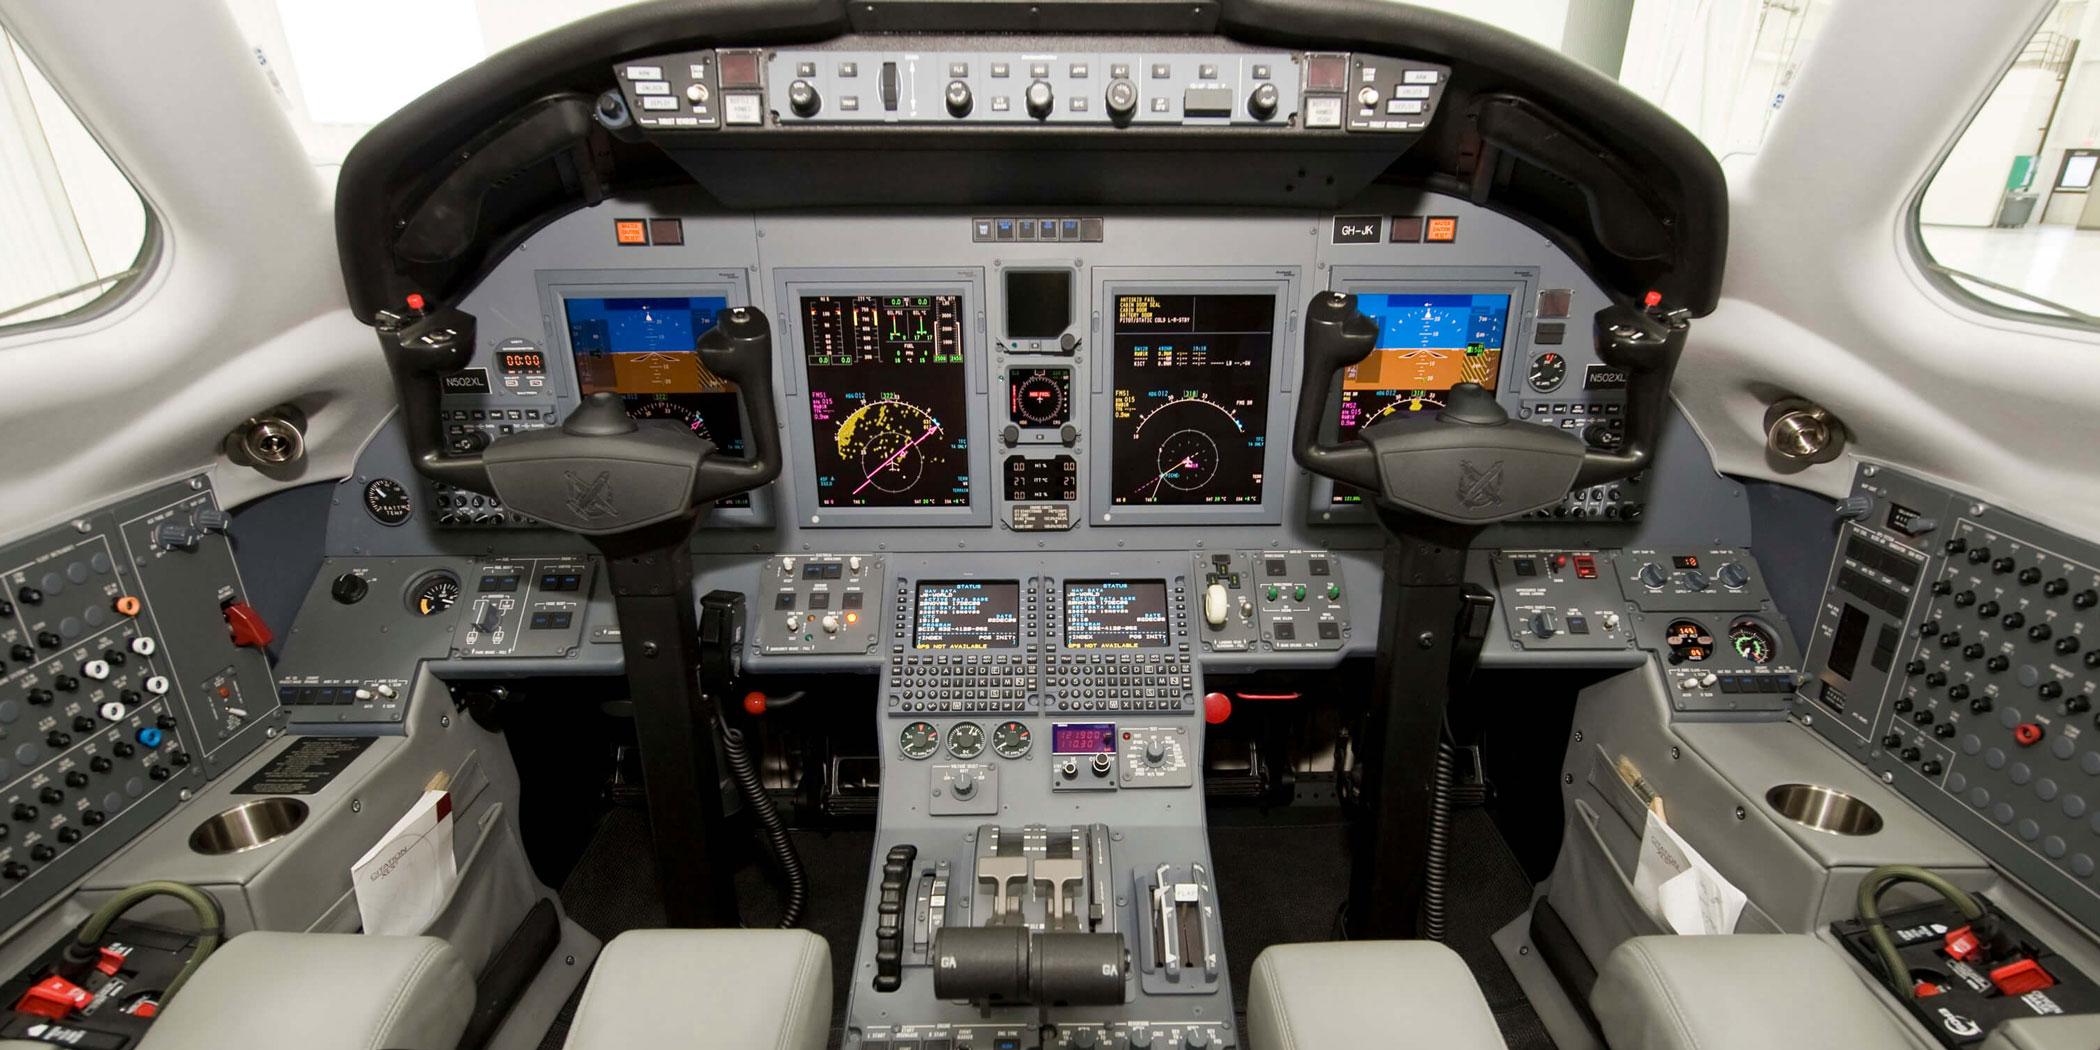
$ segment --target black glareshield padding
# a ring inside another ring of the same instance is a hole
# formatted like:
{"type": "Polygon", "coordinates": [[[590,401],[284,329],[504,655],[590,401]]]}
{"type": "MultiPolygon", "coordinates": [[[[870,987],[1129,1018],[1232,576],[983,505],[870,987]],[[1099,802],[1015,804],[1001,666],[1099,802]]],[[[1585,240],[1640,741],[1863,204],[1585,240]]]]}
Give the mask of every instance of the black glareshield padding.
{"type": "Polygon", "coordinates": [[[493,491],[480,454],[449,456],[443,445],[444,427],[440,414],[441,383],[469,365],[475,344],[476,318],[459,310],[447,308],[435,312],[396,332],[380,332],[380,338],[401,406],[402,422],[413,463],[419,472],[435,481],[491,496],[493,491]]]}
{"type": "Polygon", "coordinates": [[[1356,310],[1355,296],[1325,291],[1308,308],[1306,367],[1294,430],[1293,454],[1306,469],[1365,490],[1381,505],[1452,523],[1481,524],[1515,517],[1560,502],[1571,488],[1583,463],[1585,445],[1565,431],[1509,419],[1491,394],[1476,384],[1462,382],[1448,393],[1446,407],[1432,416],[1395,418],[1366,427],[1354,440],[1333,446],[1318,441],[1340,370],[1367,357],[1376,343],[1377,323],[1356,310]]]}

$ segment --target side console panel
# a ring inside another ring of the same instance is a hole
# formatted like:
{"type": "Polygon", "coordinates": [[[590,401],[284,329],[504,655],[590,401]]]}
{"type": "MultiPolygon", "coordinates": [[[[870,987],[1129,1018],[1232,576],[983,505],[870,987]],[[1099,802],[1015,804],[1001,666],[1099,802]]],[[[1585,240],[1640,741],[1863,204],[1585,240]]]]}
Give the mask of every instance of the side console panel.
{"type": "Polygon", "coordinates": [[[276,733],[284,723],[263,651],[270,632],[247,603],[226,531],[227,520],[202,477],[160,487],[0,549],[0,804],[0,928],[14,924],[120,849],[176,806],[206,778],[216,777],[276,733]]]}
{"type": "Polygon", "coordinates": [[[1806,682],[1793,701],[1793,715],[1942,822],[2004,869],[2089,928],[2100,922],[2100,728],[2090,707],[2100,687],[2100,547],[1888,467],[1864,466],[1840,512],[1844,521],[1809,649],[1806,682]]]}

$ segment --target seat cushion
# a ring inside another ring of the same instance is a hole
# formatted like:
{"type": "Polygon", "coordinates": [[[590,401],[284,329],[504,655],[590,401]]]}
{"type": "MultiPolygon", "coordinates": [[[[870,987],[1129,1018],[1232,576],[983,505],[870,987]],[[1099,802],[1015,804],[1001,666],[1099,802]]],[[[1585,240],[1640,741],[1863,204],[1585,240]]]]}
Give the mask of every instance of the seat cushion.
{"type": "Polygon", "coordinates": [[[1638,936],[1620,945],[1607,958],[1591,995],[1592,1007],[1612,1050],[1767,1050],[1791,1047],[1844,1047],[1848,1050],[1912,1050],[1917,1046],[1868,984],[1868,976],[1832,947],[1805,935],[1638,936]]]}
{"type": "Polygon", "coordinates": [[[832,988],[830,952],[824,939],[801,930],[640,930],[619,935],[600,953],[573,1021],[564,1050],[822,1050],[829,1035],[832,988]]]}
{"type": "Polygon", "coordinates": [[[1253,970],[1247,1018],[1251,1050],[1335,1050],[1347,1047],[1399,1047],[1444,1050],[1507,1050],[1493,1015],[1465,963],[1447,947],[1431,941],[1373,941],[1274,945],[1259,954],[1253,970]]]}
{"type": "Polygon", "coordinates": [[[213,954],[169,1003],[139,1045],[144,1050],[455,1050],[475,1006],[475,986],[458,953],[443,940],[426,937],[257,932],[235,936],[213,954]]]}

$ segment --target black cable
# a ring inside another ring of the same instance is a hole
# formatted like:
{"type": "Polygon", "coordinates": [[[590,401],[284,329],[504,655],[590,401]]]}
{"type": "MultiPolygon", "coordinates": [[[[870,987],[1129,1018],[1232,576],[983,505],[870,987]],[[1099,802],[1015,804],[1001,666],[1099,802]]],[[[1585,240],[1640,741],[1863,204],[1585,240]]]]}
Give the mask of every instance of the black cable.
{"type": "Polygon", "coordinates": [[[1892,864],[1876,868],[1868,873],[1859,886],[1856,900],[1860,918],[1883,966],[1885,981],[1898,998],[1906,1001],[1915,997],[1915,987],[1879,912],[1879,896],[1888,888],[1900,882],[1917,883],[1933,890],[1957,908],[1967,922],[1976,923],[1987,919],[1987,913],[1973,897],[1941,876],[1926,869],[1912,865],[1892,864]]]}
{"type": "Polygon", "coordinates": [[[1421,932],[1425,939],[1441,942],[1445,939],[1445,908],[1449,853],[1448,846],[1453,793],[1454,757],[1450,742],[1440,739],[1437,750],[1427,848],[1425,858],[1424,887],[1421,914],[1421,932]]]}
{"type": "Polygon", "coordinates": [[[743,734],[725,721],[717,720],[725,762],[742,798],[751,810],[756,828],[771,855],[783,881],[783,904],[779,929],[800,927],[808,896],[807,875],[787,829],[745,745],[743,734]]]}

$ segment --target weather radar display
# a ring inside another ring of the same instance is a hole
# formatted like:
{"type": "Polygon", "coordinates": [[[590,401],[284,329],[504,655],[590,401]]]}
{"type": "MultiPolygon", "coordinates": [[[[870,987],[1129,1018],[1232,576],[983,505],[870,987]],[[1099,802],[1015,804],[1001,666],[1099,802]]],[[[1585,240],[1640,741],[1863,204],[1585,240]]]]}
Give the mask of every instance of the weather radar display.
{"type": "Polygon", "coordinates": [[[970,505],[966,416],[967,382],[960,295],[805,295],[800,302],[804,357],[808,373],[814,473],[820,506],[831,508],[880,507],[954,507],[970,505]]]}

